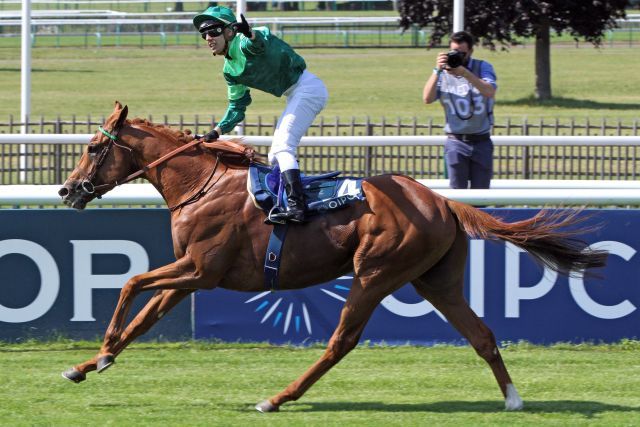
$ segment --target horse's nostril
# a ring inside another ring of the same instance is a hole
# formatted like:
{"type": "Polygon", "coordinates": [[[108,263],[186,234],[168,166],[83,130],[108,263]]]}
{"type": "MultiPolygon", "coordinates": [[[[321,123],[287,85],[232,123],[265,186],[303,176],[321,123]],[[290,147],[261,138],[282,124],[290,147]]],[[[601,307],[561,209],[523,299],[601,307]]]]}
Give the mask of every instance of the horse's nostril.
{"type": "Polygon", "coordinates": [[[59,196],[64,197],[68,195],[69,193],[69,189],[65,187],[62,187],[58,192],[59,196]]]}

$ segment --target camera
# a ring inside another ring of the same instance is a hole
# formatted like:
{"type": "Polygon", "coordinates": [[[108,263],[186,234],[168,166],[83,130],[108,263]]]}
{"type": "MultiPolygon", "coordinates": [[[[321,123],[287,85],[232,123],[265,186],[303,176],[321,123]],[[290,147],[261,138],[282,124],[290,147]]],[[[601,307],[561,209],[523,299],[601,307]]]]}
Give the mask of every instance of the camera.
{"type": "Polygon", "coordinates": [[[465,57],[465,53],[457,50],[452,50],[447,53],[447,66],[450,68],[455,68],[462,65],[465,57]]]}

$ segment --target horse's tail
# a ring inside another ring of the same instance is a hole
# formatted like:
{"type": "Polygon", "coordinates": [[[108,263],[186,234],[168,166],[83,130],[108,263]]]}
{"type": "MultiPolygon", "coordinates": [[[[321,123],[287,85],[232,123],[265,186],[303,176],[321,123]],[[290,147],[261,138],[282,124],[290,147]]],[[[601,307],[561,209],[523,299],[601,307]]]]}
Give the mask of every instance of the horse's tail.
{"type": "Polygon", "coordinates": [[[580,274],[590,268],[604,267],[608,255],[607,251],[586,249],[587,244],[575,236],[599,227],[587,227],[566,229],[583,221],[578,215],[579,211],[571,210],[540,211],[537,215],[529,219],[511,223],[507,223],[469,205],[448,199],[447,204],[457,218],[463,229],[470,237],[476,238],[507,241],[527,251],[540,263],[562,274],[569,275],[580,274]]]}

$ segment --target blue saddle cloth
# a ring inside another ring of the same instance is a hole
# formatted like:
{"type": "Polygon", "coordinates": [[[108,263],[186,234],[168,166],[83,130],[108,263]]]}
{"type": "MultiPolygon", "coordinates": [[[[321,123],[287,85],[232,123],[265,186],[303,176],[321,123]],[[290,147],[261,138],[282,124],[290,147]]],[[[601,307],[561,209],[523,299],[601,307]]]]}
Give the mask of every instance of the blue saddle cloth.
{"type": "MultiPolygon", "coordinates": [[[[362,189],[362,178],[338,177],[341,172],[332,172],[326,174],[314,176],[302,176],[302,182],[307,204],[309,215],[321,214],[330,211],[343,208],[357,201],[366,199],[362,189]]],[[[248,190],[254,201],[255,205],[265,211],[268,215],[275,206],[286,207],[286,197],[283,190],[283,184],[280,178],[280,169],[276,166],[272,168],[258,164],[253,164],[249,167],[247,184],[248,190]]]]}

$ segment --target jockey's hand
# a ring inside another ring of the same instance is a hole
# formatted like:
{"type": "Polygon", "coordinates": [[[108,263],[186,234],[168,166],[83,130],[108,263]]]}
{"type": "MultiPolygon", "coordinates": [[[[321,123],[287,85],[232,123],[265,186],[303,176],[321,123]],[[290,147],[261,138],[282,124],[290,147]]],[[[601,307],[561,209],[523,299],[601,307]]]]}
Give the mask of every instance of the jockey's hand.
{"type": "Polygon", "coordinates": [[[250,27],[246,19],[243,14],[240,14],[241,19],[241,23],[237,23],[235,27],[237,32],[244,35],[248,38],[252,38],[252,32],[250,27]]]}
{"type": "Polygon", "coordinates": [[[203,136],[204,141],[209,142],[219,139],[219,133],[214,129],[213,129],[203,136]]]}

